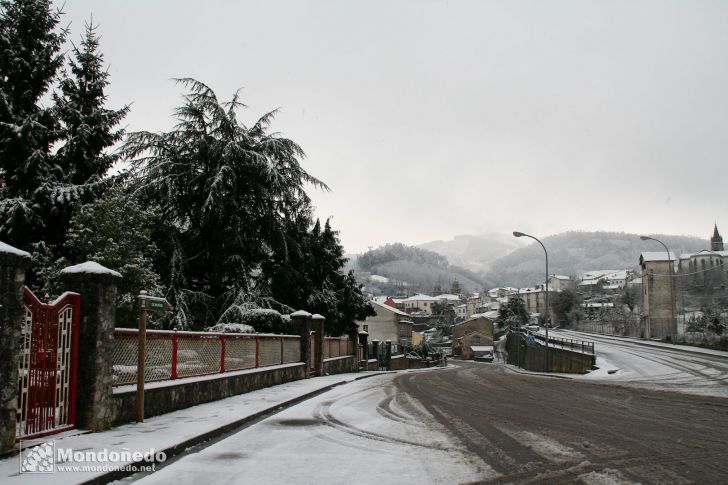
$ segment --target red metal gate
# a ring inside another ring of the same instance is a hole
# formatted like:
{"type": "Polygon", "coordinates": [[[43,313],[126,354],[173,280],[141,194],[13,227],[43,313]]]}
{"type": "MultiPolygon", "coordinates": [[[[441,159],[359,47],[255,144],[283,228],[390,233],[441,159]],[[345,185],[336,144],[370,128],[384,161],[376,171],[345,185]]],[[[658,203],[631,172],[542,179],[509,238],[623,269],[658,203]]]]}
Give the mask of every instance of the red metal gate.
{"type": "Polygon", "coordinates": [[[25,318],[22,329],[22,345],[19,366],[18,412],[16,430],[17,439],[27,439],[43,436],[73,428],[75,421],[75,409],[78,366],[77,362],[80,314],[80,294],[67,292],[53,302],[44,305],[26,286],[24,294],[25,318]]]}

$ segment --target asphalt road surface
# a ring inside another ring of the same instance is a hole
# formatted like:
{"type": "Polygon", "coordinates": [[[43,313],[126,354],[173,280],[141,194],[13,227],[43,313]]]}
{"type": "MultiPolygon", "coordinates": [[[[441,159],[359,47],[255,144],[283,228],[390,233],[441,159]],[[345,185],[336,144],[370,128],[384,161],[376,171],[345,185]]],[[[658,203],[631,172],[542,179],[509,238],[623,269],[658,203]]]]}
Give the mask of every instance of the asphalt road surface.
{"type": "Polygon", "coordinates": [[[722,398],[622,387],[612,384],[596,383],[515,373],[497,364],[458,362],[457,367],[435,372],[402,374],[393,381],[399,392],[418,401],[469,449],[499,474],[483,483],[701,483],[728,483],[728,401],[722,398]]]}

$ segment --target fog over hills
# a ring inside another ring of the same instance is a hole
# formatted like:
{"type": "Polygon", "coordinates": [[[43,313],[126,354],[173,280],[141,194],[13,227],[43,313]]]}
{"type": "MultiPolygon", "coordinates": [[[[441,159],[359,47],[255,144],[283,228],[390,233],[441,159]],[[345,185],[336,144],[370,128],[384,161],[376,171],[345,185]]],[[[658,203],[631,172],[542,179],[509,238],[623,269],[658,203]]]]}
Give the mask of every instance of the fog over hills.
{"type": "Polygon", "coordinates": [[[476,272],[486,272],[495,260],[517,249],[524,247],[527,243],[510,235],[498,233],[488,233],[476,235],[458,235],[448,241],[438,240],[418,245],[417,247],[429,250],[446,256],[449,262],[476,272]]]}
{"type": "MultiPolygon", "coordinates": [[[[529,287],[544,280],[544,251],[534,240],[498,234],[478,235],[460,235],[448,241],[435,241],[413,247],[396,244],[386,245],[357,257],[352,257],[349,264],[357,270],[363,283],[373,292],[410,294],[418,290],[430,294],[438,283],[444,291],[448,291],[453,280],[457,279],[464,291],[479,291],[484,287],[506,286],[529,287]],[[370,275],[384,276],[388,281],[378,278],[370,279],[370,275]]],[[[647,251],[663,251],[662,246],[653,241],[642,241],[636,233],[570,231],[541,239],[549,253],[549,273],[579,276],[586,271],[608,269],[637,269],[640,252],[647,251]]],[[[709,247],[708,240],[690,236],[654,235],[677,254],[698,251],[709,247]]]]}

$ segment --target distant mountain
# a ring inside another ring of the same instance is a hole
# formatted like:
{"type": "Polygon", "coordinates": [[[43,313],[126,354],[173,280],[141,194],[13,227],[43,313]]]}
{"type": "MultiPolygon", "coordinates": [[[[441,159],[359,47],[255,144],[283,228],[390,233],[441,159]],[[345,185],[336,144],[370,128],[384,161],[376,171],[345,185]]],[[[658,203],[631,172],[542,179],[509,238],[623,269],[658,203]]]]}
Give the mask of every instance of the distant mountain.
{"type": "Polygon", "coordinates": [[[412,294],[417,292],[432,293],[437,285],[445,292],[450,291],[453,281],[457,280],[463,292],[481,291],[485,283],[479,274],[457,266],[451,265],[445,256],[425,249],[393,243],[368,251],[350,260],[355,266],[358,280],[365,284],[366,290],[376,294],[412,294]]]}
{"type": "MultiPolygon", "coordinates": [[[[589,270],[612,269],[632,269],[637,268],[640,253],[646,251],[663,251],[662,246],[652,241],[642,241],[637,234],[610,232],[590,232],[570,231],[541,239],[548,252],[549,260],[549,273],[578,276],[589,270]]],[[[516,250],[494,261],[488,271],[483,275],[488,283],[499,286],[531,286],[545,279],[544,253],[542,247],[528,238],[533,244],[516,250]]],[[[694,252],[709,247],[709,241],[690,236],[654,235],[663,241],[673,253],[694,252]]]]}
{"type": "Polygon", "coordinates": [[[499,258],[504,256],[515,250],[525,246],[524,242],[512,236],[498,233],[490,233],[475,235],[459,235],[448,241],[438,240],[418,245],[417,247],[438,253],[447,257],[449,262],[476,272],[483,272],[489,269],[492,263],[499,258]]]}

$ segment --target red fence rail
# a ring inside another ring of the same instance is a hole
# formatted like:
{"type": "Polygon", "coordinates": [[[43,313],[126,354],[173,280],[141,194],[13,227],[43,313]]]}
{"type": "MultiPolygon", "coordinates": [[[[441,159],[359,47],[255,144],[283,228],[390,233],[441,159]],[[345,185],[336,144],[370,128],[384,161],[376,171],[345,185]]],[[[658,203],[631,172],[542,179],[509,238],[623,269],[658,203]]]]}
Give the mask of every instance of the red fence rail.
{"type": "MultiPolygon", "coordinates": [[[[216,374],[301,361],[299,336],[264,334],[244,334],[151,330],[146,331],[145,373],[144,382],[168,380],[216,374]]],[[[113,363],[114,386],[135,384],[137,380],[138,342],[138,329],[129,329],[117,328],[115,332],[113,363]]]]}

